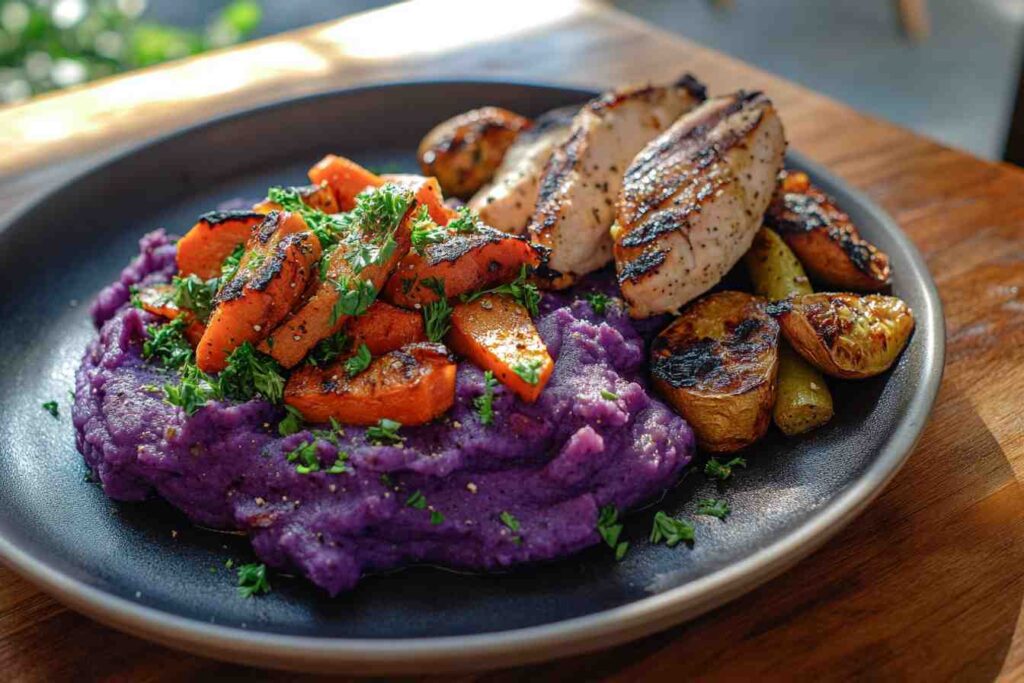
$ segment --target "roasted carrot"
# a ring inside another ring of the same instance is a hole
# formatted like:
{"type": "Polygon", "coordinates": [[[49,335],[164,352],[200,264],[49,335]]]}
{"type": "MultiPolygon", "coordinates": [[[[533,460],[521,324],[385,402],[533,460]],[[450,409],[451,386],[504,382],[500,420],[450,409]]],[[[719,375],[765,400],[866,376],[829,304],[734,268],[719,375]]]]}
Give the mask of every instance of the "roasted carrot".
{"type": "Polygon", "coordinates": [[[254,211],[213,211],[202,215],[190,231],[178,241],[176,258],[181,276],[195,274],[205,280],[220,275],[221,265],[237,246],[247,241],[254,227],[263,221],[264,214],[254,211]]]}
{"type": "Polygon", "coordinates": [[[302,305],[281,324],[259,348],[274,357],[282,366],[288,368],[296,366],[319,341],[341,330],[350,316],[364,314],[410,246],[410,222],[419,205],[410,192],[403,192],[390,185],[364,196],[351,214],[352,224],[346,238],[341,240],[324,258],[326,263],[321,265],[322,276],[315,289],[302,305]],[[368,247],[375,256],[368,261],[360,256],[368,247]],[[394,246],[387,250],[381,248],[392,241],[394,246]],[[381,260],[386,253],[391,253],[386,259],[381,260]],[[404,212],[391,214],[404,208],[404,212]]]}
{"type": "Polygon", "coordinates": [[[413,308],[438,300],[439,283],[443,283],[445,296],[450,298],[513,281],[522,272],[523,266],[536,267],[542,262],[541,253],[526,237],[507,234],[479,224],[472,232],[462,233],[451,232],[444,237],[444,241],[425,245],[419,252],[411,251],[402,259],[385,288],[383,296],[386,301],[407,308],[413,308]]]}
{"type": "Polygon", "coordinates": [[[520,304],[509,297],[498,295],[485,295],[469,303],[458,303],[451,314],[451,329],[446,339],[448,346],[482,369],[492,371],[495,377],[527,403],[536,401],[551,375],[554,364],[527,310],[520,304]]]}
{"type": "Polygon", "coordinates": [[[174,289],[171,284],[156,284],[139,288],[138,293],[138,300],[144,310],[172,321],[184,314],[190,319],[184,330],[184,334],[193,347],[197,346],[205,330],[205,325],[194,317],[189,311],[184,311],[173,301],[174,289]]]}
{"type": "Polygon", "coordinates": [[[345,328],[354,349],[364,343],[373,356],[379,356],[400,348],[408,344],[426,341],[422,315],[416,312],[402,309],[380,301],[375,301],[363,315],[350,318],[345,328]]]}
{"type": "MultiPolygon", "coordinates": [[[[285,188],[288,191],[296,193],[303,203],[311,208],[330,214],[338,213],[340,208],[332,190],[325,183],[285,188]]],[[[265,199],[253,207],[254,212],[267,213],[274,210],[282,210],[281,205],[269,199],[265,199]]]]}
{"type": "Polygon", "coordinates": [[[456,211],[446,205],[440,185],[436,178],[411,174],[386,174],[381,177],[384,182],[393,184],[401,188],[412,190],[415,194],[415,199],[421,204],[426,205],[431,218],[439,225],[446,225],[457,215],[456,211]]]}
{"type": "Polygon", "coordinates": [[[424,424],[444,414],[454,404],[456,367],[442,344],[415,343],[373,359],[369,368],[350,378],[343,362],[322,369],[306,365],[292,373],[283,392],[285,403],[297,409],[308,422],[324,423],[332,418],[344,424],[359,425],[373,425],[385,418],[407,425],[424,424]]]}
{"type": "Polygon", "coordinates": [[[321,255],[321,247],[315,235],[308,231],[302,218],[297,213],[271,212],[254,231],[246,245],[246,250],[235,276],[222,285],[215,298],[215,306],[197,350],[197,365],[205,372],[216,372],[225,368],[227,356],[244,342],[256,343],[284,318],[301,297],[321,255]]]}
{"type": "Polygon", "coordinates": [[[329,154],[309,170],[308,175],[313,184],[319,186],[325,184],[332,190],[335,200],[342,211],[349,211],[356,206],[356,197],[366,189],[380,187],[384,182],[381,177],[346,158],[329,154]]]}

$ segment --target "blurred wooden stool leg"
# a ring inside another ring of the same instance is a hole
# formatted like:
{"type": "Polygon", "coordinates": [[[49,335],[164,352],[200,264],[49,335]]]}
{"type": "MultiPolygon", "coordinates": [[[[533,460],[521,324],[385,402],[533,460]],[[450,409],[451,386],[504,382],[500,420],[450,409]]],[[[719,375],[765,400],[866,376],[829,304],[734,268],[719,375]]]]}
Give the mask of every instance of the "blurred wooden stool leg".
{"type": "Polygon", "coordinates": [[[911,39],[918,40],[927,38],[930,32],[930,23],[927,0],[896,0],[899,17],[904,31],[911,39]]]}

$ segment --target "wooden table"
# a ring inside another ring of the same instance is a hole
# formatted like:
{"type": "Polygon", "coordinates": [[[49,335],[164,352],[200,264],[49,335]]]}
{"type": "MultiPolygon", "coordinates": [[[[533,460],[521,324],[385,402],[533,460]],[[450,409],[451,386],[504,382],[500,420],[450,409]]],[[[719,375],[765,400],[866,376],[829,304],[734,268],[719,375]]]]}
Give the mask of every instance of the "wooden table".
{"type": "MultiPolygon", "coordinates": [[[[743,63],[669,35],[598,3],[540,0],[497,22],[481,15],[480,4],[459,1],[450,13],[436,3],[415,2],[137,73],[0,111],[0,211],[9,211],[39,193],[39,168],[68,174],[120,146],[224,112],[302,94],[373,81],[445,77],[502,77],[588,86],[608,86],[639,80],[669,80],[685,69],[694,71],[718,93],[741,87],[767,90],[781,111],[791,144],[865,191],[891,212],[925,255],[943,296],[950,340],[945,380],[932,420],[910,462],[868,511],[816,554],[765,586],[694,622],[630,645],[575,659],[468,678],[553,680],[594,677],[676,680],[686,675],[707,679],[838,678],[986,679],[1024,675],[1024,627],[1020,628],[1024,582],[1024,346],[1024,173],[1015,168],[981,161],[862,114],[743,63]]],[[[125,680],[177,680],[185,677],[238,675],[250,680],[276,676],[178,653],[102,627],[66,609],[0,567],[0,670],[6,680],[98,677],[125,680]]]]}

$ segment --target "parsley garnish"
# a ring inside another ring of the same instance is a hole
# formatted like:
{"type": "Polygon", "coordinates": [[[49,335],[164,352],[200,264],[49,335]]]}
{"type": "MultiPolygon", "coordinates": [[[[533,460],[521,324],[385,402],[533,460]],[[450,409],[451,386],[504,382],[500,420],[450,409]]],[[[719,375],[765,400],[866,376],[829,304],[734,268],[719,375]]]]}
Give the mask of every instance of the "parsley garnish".
{"type": "Polygon", "coordinates": [[[342,315],[351,316],[363,315],[377,297],[378,293],[371,281],[358,279],[353,282],[351,278],[344,277],[338,280],[330,280],[331,283],[339,293],[339,298],[332,308],[330,322],[333,326],[342,315]]]}
{"type": "Polygon", "coordinates": [[[178,308],[192,312],[200,321],[206,321],[209,317],[213,307],[213,299],[216,292],[218,282],[216,278],[206,281],[193,273],[185,277],[175,276],[172,280],[172,291],[171,300],[178,308]]]}
{"type": "Polygon", "coordinates": [[[249,400],[258,394],[273,403],[281,403],[285,381],[278,364],[271,358],[255,350],[249,342],[245,342],[228,356],[226,368],[221,372],[218,380],[222,392],[225,396],[237,400],[249,400]]]}
{"type": "Polygon", "coordinates": [[[433,525],[441,525],[445,520],[444,515],[440,512],[436,510],[432,510],[430,516],[430,523],[433,525]]]}
{"type": "Polygon", "coordinates": [[[187,415],[192,415],[210,400],[224,398],[220,383],[198,369],[191,361],[184,366],[178,384],[165,384],[163,388],[165,402],[174,406],[181,407],[187,415]]]}
{"type": "Polygon", "coordinates": [[[240,565],[237,571],[238,581],[238,590],[240,595],[244,598],[249,598],[253,596],[270,592],[271,588],[270,584],[267,578],[267,573],[265,565],[261,563],[253,563],[249,564],[240,565]]]}
{"type": "Polygon", "coordinates": [[[295,467],[296,472],[303,475],[320,470],[320,464],[317,452],[316,440],[304,442],[285,455],[289,463],[297,463],[295,467]]]}
{"type": "Polygon", "coordinates": [[[335,243],[342,234],[343,228],[341,220],[318,209],[308,206],[303,199],[298,188],[272,187],[268,192],[267,199],[281,206],[283,210],[299,213],[308,227],[317,237],[321,244],[325,248],[335,243]]]}
{"type": "Polygon", "coordinates": [[[618,511],[614,505],[608,504],[600,508],[596,527],[597,531],[606,544],[614,550],[614,556],[617,561],[623,558],[629,547],[628,542],[620,541],[620,536],[624,525],[618,521],[618,511]]]}
{"type": "Polygon", "coordinates": [[[393,444],[400,443],[404,438],[397,433],[402,426],[399,422],[385,418],[382,418],[377,424],[368,428],[366,432],[366,437],[370,442],[378,445],[393,444]]]}
{"type": "Polygon", "coordinates": [[[356,353],[345,361],[344,366],[346,372],[350,378],[356,376],[367,368],[372,361],[372,356],[369,349],[365,343],[362,343],[356,353]]]}
{"type": "Polygon", "coordinates": [[[607,400],[611,400],[612,401],[617,400],[621,397],[619,395],[613,392],[603,389],[600,392],[601,397],[607,400]]]}
{"type": "Polygon", "coordinates": [[[680,542],[692,542],[694,538],[694,526],[688,522],[671,517],[662,511],[658,511],[655,515],[650,536],[650,542],[655,543],[663,542],[669,547],[673,547],[680,542]]]}
{"type": "Polygon", "coordinates": [[[484,384],[484,390],[482,394],[474,399],[473,402],[480,423],[484,425],[489,425],[493,424],[494,415],[493,406],[494,390],[497,385],[497,382],[492,371],[488,370],[483,374],[484,384]]]}
{"type": "Polygon", "coordinates": [[[611,302],[611,298],[604,294],[599,292],[591,292],[584,295],[585,298],[589,303],[595,314],[603,316],[606,312],[607,306],[611,302]]]}
{"type": "Polygon", "coordinates": [[[412,223],[411,232],[411,245],[414,252],[422,255],[426,247],[431,244],[444,242],[448,236],[448,231],[443,227],[437,225],[430,216],[427,205],[421,205],[412,223]]]}
{"type": "Polygon", "coordinates": [[[500,520],[507,528],[513,532],[518,532],[521,528],[518,520],[510,513],[506,511],[502,511],[499,516],[500,520]]]}
{"type": "Polygon", "coordinates": [[[697,502],[696,514],[712,516],[717,518],[723,520],[731,513],[731,509],[728,503],[723,499],[703,499],[697,502]]]}
{"type": "Polygon", "coordinates": [[[322,366],[331,362],[347,349],[348,339],[346,334],[340,331],[321,340],[310,352],[307,356],[307,363],[316,366],[322,366]]]}
{"type": "Polygon", "coordinates": [[[234,278],[240,266],[241,260],[244,254],[245,248],[245,244],[239,244],[234,249],[230,255],[226,257],[221,266],[221,275],[219,279],[219,283],[226,283],[234,278]]]}
{"type": "Polygon", "coordinates": [[[463,206],[458,211],[457,217],[451,219],[447,225],[448,229],[458,233],[473,233],[478,231],[483,224],[478,215],[473,212],[468,206],[463,206]]]}
{"type": "Polygon", "coordinates": [[[519,274],[515,280],[488,290],[484,290],[461,296],[461,301],[468,303],[488,294],[505,295],[509,296],[525,307],[532,317],[538,316],[541,295],[537,287],[528,281],[529,272],[525,264],[521,266],[519,274]]]}
{"type": "Polygon", "coordinates": [[[51,414],[51,416],[55,418],[59,418],[59,406],[57,401],[53,400],[42,403],[42,408],[51,414]]]}
{"type": "Polygon", "coordinates": [[[425,497],[421,491],[417,490],[407,498],[405,505],[411,508],[421,510],[426,508],[427,502],[425,497]]]}
{"type": "Polygon", "coordinates": [[[335,462],[325,472],[328,474],[340,474],[348,471],[347,463],[349,456],[348,452],[343,450],[339,450],[335,462]]]}
{"type": "Polygon", "coordinates": [[[412,201],[412,192],[389,183],[381,187],[362,192],[357,198],[355,208],[341,217],[341,224],[344,232],[345,258],[357,274],[370,265],[379,265],[387,262],[398,246],[393,236],[412,201]]]}
{"type": "Polygon", "coordinates": [[[288,436],[297,433],[303,428],[304,420],[302,414],[296,409],[289,405],[285,405],[286,416],[278,423],[278,431],[281,436],[288,436]]]}
{"type": "Polygon", "coordinates": [[[434,277],[421,279],[421,283],[432,291],[438,296],[437,300],[426,304],[423,308],[426,336],[432,342],[440,342],[451,327],[450,320],[453,309],[447,299],[444,280],[434,277]]]}
{"type": "Polygon", "coordinates": [[[716,478],[722,481],[727,480],[732,474],[733,467],[746,467],[746,462],[744,458],[740,457],[734,458],[723,464],[719,462],[716,458],[712,457],[707,462],[704,469],[705,476],[716,478]]]}
{"type": "Polygon", "coordinates": [[[148,338],[143,342],[142,353],[143,358],[147,360],[157,360],[166,368],[179,368],[193,358],[193,352],[191,346],[184,336],[185,318],[179,317],[163,325],[151,325],[146,327],[148,338]]]}
{"type": "Polygon", "coordinates": [[[540,370],[543,364],[542,360],[538,358],[531,358],[512,365],[511,369],[524,381],[531,385],[537,385],[540,380],[540,370]]]}
{"type": "Polygon", "coordinates": [[[143,308],[140,291],[137,285],[130,285],[129,290],[130,296],[129,300],[131,307],[142,310],[143,308]]]}

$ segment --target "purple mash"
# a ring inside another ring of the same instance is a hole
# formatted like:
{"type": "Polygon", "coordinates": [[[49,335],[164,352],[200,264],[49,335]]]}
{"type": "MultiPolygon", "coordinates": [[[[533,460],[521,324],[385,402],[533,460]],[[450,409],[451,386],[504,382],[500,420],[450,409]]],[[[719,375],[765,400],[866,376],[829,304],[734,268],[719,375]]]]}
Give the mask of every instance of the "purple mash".
{"type": "Polygon", "coordinates": [[[309,430],[281,438],[276,430],[284,410],[265,401],[210,403],[190,417],[164,401],[161,387],[176,377],[141,360],[141,343],[153,316],[128,306],[129,285],[169,280],[176,270],[173,245],[161,230],[142,239],[142,254],[95,301],[91,311],[100,331],[77,372],[73,415],[78,447],[111,499],[139,501],[156,492],[200,525],[248,531],[258,557],[273,567],[297,571],[332,594],[352,588],[363,573],[419,562],[474,569],[489,569],[564,556],[601,541],[596,529],[599,507],[610,504],[625,510],[673,485],[694,454],[694,438],[687,423],[646,391],[644,341],[618,306],[609,306],[605,316],[596,316],[587,302],[546,293],[536,325],[556,362],[551,380],[535,405],[525,405],[500,386],[496,389],[494,425],[480,425],[472,400],[483,392],[483,373],[467,361],[459,364],[455,406],[440,422],[402,429],[405,442],[399,447],[367,444],[364,428],[346,428],[337,445],[317,440],[321,471],[301,475],[284,455],[313,436],[309,430]],[[340,448],[349,454],[349,472],[328,474],[340,448]],[[418,490],[428,505],[421,510],[405,504],[418,490]],[[519,524],[515,531],[500,519],[507,511],[519,524]],[[602,398],[602,390],[618,395],[619,399],[602,398]]]}

